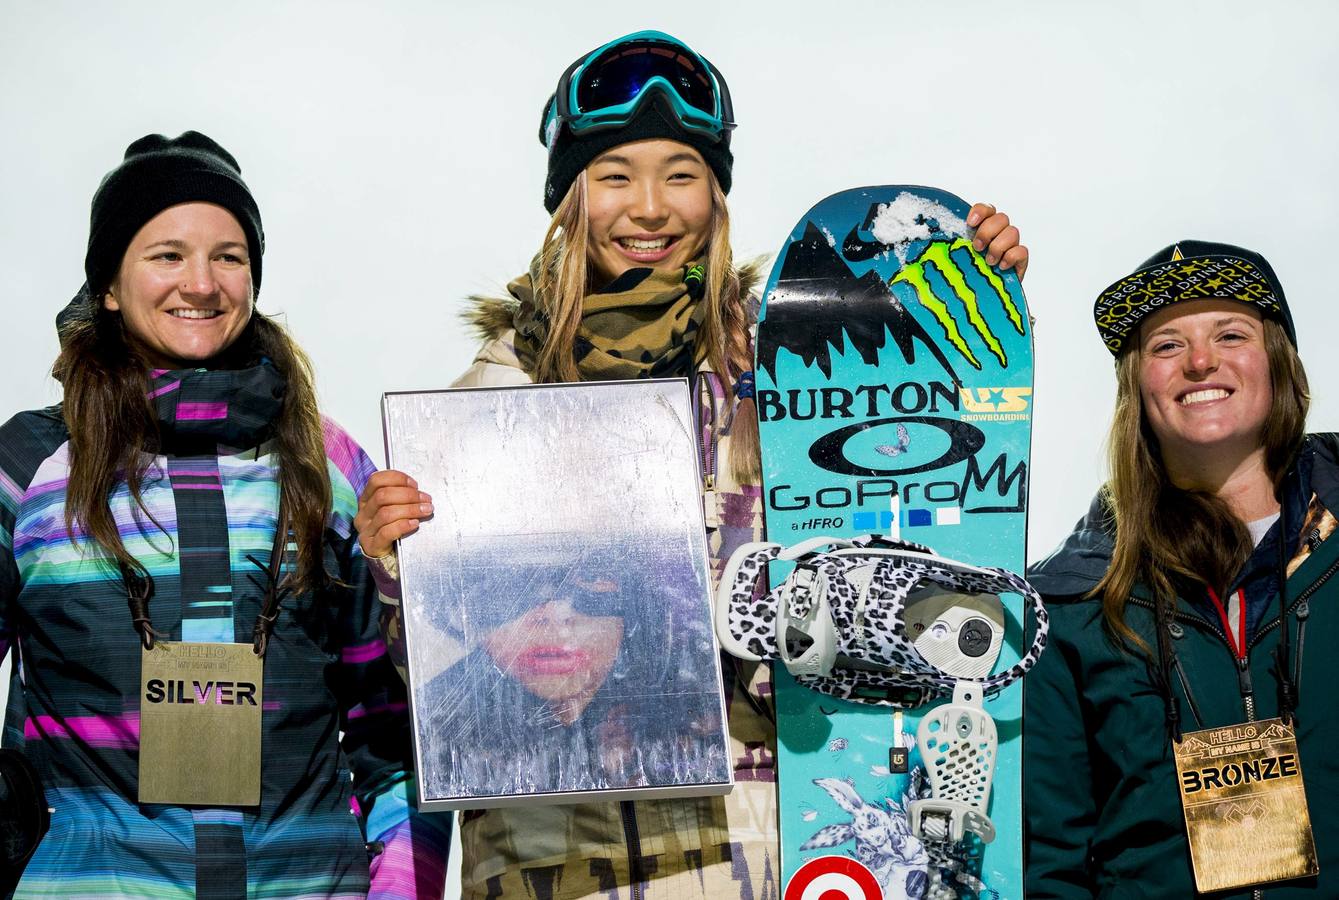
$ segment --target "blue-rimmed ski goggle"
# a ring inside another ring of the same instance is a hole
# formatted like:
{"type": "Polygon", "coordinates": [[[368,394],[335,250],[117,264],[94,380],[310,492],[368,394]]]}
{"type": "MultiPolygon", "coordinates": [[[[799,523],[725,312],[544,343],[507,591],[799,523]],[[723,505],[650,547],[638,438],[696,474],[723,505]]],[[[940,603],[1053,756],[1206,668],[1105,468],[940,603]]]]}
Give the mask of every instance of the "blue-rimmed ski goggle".
{"type": "Polygon", "coordinates": [[[728,88],[721,74],[711,63],[674,37],[657,31],[643,31],[616,39],[573,63],[562,75],[553,99],[546,109],[539,139],[550,148],[559,127],[567,127],[573,135],[626,126],[652,95],[661,97],[682,128],[720,142],[735,125],[728,88]]]}
{"type": "Polygon", "coordinates": [[[479,594],[480,600],[450,607],[435,614],[438,627],[462,635],[467,628],[476,635],[501,627],[550,602],[565,603],[574,613],[591,617],[634,617],[640,608],[659,606],[657,598],[665,595],[665,588],[626,568],[626,562],[605,561],[593,566],[589,560],[577,559],[570,563],[547,565],[511,565],[502,570],[476,564],[461,574],[467,593],[479,594]]]}

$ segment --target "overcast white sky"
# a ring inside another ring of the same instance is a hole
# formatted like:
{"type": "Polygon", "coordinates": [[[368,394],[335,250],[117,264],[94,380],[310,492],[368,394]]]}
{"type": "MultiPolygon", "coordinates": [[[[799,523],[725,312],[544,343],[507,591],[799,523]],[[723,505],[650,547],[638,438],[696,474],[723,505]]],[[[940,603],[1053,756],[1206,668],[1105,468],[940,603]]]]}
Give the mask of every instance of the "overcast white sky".
{"type": "Polygon", "coordinates": [[[183,5],[0,1],[0,264],[5,274],[5,349],[0,354],[0,416],[59,399],[47,372],[56,350],[52,318],[81,282],[89,202],[99,180],[142,133],[202,130],[234,152],[261,207],[268,240],[261,308],[281,313],[315,359],[324,407],[382,460],[378,399],[384,390],[443,387],[470,362],[474,344],[458,321],[463,296],[500,289],[526,266],[547,225],[541,199],[545,155],[536,138],[540,108],[567,63],[613,36],[651,26],[683,37],[723,70],[736,101],[734,243],[740,256],[774,252],[800,213],[829,192],[865,184],[919,182],[997,204],[1014,217],[1034,255],[1025,288],[1038,323],[1029,557],[1043,556],[1067,531],[1102,478],[1100,446],[1113,394],[1112,367],[1090,321],[1093,295],[1158,248],[1182,237],[1225,240],[1263,251],[1277,269],[1292,305],[1314,388],[1313,429],[1339,426],[1332,337],[1339,322],[1326,266],[1334,257],[1339,93],[1333,37],[1339,30],[1339,5],[1331,2],[893,2],[624,3],[245,2],[183,5]]]}

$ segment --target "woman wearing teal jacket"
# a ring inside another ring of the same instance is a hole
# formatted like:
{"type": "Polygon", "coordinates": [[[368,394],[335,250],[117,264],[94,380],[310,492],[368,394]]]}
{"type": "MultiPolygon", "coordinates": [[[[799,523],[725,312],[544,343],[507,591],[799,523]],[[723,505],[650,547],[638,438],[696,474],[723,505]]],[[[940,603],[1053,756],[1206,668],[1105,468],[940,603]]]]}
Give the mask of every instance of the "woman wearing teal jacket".
{"type": "Polygon", "coordinates": [[[1331,799],[1339,777],[1333,749],[1339,742],[1327,674],[1332,636],[1338,635],[1339,538],[1332,538],[1339,509],[1339,439],[1303,432],[1309,397],[1294,328],[1278,279],[1262,256],[1230,245],[1185,241],[1165,249],[1101,294],[1094,309],[1099,331],[1116,358],[1117,407],[1110,435],[1111,478],[1073,534],[1029,574],[1051,612],[1050,646],[1027,682],[1024,789],[1028,824],[1027,897],[1185,898],[1213,888],[1216,897],[1339,897],[1339,807],[1331,799]]]}

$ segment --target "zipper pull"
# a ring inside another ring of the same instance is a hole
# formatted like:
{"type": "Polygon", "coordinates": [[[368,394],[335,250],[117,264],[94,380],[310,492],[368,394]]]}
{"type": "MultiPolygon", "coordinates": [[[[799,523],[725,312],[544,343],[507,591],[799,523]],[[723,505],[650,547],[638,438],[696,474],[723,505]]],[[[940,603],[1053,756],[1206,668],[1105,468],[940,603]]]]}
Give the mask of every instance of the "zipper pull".
{"type": "Polygon", "coordinates": [[[1240,692],[1244,698],[1253,696],[1253,685],[1250,671],[1248,658],[1244,656],[1237,659],[1240,692]]]}
{"type": "Polygon", "coordinates": [[[709,474],[704,479],[704,484],[702,495],[705,528],[709,531],[713,531],[719,528],[721,523],[720,512],[720,505],[717,493],[715,489],[715,477],[709,474]]]}

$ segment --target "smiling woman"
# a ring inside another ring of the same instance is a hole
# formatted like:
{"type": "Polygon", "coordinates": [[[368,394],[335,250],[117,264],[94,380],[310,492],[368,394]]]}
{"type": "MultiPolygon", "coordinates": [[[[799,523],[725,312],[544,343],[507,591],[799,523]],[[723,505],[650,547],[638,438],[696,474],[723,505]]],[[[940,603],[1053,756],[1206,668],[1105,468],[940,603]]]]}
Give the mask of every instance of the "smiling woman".
{"type": "Polygon", "coordinates": [[[153,134],[134,142],[94,196],[83,288],[59,317],[61,350],[53,370],[65,393],[59,407],[21,412],[0,427],[0,654],[17,653],[5,741],[22,747],[43,779],[52,828],[27,865],[14,897],[359,897],[438,898],[450,822],[422,820],[414,810],[405,692],[378,634],[376,593],[351,529],[355,499],[375,468],[360,447],[319,412],[308,358],[282,327],[254,309],[264,246],[259,210],[232,155],[206,136],[189,131],[175,139],[153,134]]]}
{"type": "Polygon", "coordinates": [[[709,234],[713,208],[709,169],[698,151],[671,140],[648,140],[623,145],[594,159],[584,174],[589,222],[591,260],[600,282],[607,284],[631,268],[638,266],[682,267],[702,252],[709,234]]]}
{"type": "Polygon", "coordinates": [[[1262,433],[1273,402],[1263,316],[1255,309],[1230,300],[1203,300],[1192,309],[1166,308],[1150,316],[1140,329],[1139,374],[1141,400],[1173,483],[1220,483],[1227,480],[1222,474],[1204,472],[1206,466],[1251,456],[1262,447],[1262,433]]]}
{"type": "MultiPolygon", "coordinates": [[[[463,387],[680,377],[693,381],[709,554],[717,578],[736,545],[761,538],[762,521],[751,329],[759,303],[752,295],[759,270],[734,261],[726,196],[732,185],[734,112],[726,80],[713,64],[687,44],[662,32],[644,31],[615,39],[578,58],[561,76],[542,113],[539,137],[548,155],[544,202],[552,221],[527,272],[509,284],[507,299],[477,298],[470,318],[485,340],[473,364],[454,384],[463,387]]],[[[467,812],[461,822],[463,898],[533,898],[537,884],[560,884],[562,898],[603,897],[626,890],[686,898],[757,897],[775,893],[778,847],[770,668],[731,659],[724,678],[736,785],[730,796],[575,804],[536,811],[520,807],[467,812]]],[[[383,571],[386,593],[394,595],[395,540],[431,523],[431,499],[407,473],[388,471],[374,476],[362,498],[357,522],[364,551],[383,571]]],[[[589,682],[573,696],[584,697],[597,679],[599,654],[566,653],[560,645],[539,643],[521,649],[520,668],[532,675],[533,695],[556,687],[543,669],[583,669],[589,682]]],[[[981,203],[969,217],[982,251],[1021,274],[1028,256],[1007,216],[981,203]]],[[[528,625],[544,627],[561,606],[540,607],[528,625]]],[[[654,748],[647,730],[626,729],[640,749],[654,748]]],[[[679,668],[663,657],[640,664],[679,668]]],[[[599,689],[584,716],[601,709],[599,689]]]]}
{"type": "Polygon", "coordinates": [[[1339,437],[1304,434],[1309,395],[1289,308],[1274,270],[1260,254],[1226,244],[1185,240],[1160,252],[1100,294],[1094,310],[1099,332],[1116,359],[1117,407],[1110,431],[1110,480],[1073,536],[1028,574],[1051,612],[1050,648],[1034,671],[1024,699],[1029,898],[1124,896],[1177,898],[1274,882],[1269,897],[1335,896],[1339,859],[1339,814],[1332,798],[1339,776],[1333,753],[1339,731],[1332,700],[1316,689],[1334,678],[1323,655],[1301,655],[1307,633],[1327,647],[1339,634],[1339,609],[1330,580],[1339,569],[1335,511],[1339,509],[1339,437]],[[1261,771],[1300,758],[1302,768],[1268,790],[1206,794],[1203,784],[1261,771]]]}
{"type": "Polygon", "coordinates": [[[173,370],[213,359],[232,346],[252,318],[253,294],[248,240],[236,218],[226,209],[213,203],[193,202],[170,207],[149,220],[131,239],[116,277],[104,296],[103,308],[119,314],[149,365],[173,370]]]}

